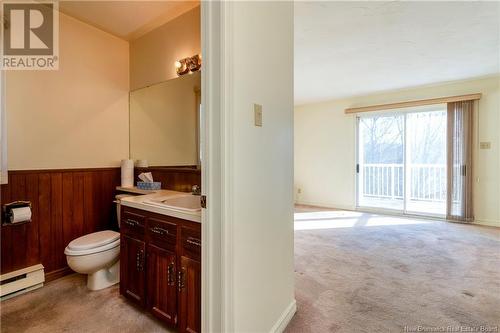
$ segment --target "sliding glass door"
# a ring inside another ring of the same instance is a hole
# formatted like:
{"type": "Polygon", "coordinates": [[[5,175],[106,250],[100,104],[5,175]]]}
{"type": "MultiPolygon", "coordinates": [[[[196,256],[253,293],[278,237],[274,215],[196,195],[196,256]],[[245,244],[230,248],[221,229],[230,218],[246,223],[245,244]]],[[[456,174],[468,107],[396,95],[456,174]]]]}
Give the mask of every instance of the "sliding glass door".
{"type": "Polygon", "coordinates": [[[428,112],[419,112],[406,114],[406,132],[407,143],[406,147],[407,173],[407,179],[406,212],[429,215],[446,215],[447,184],[446,179],[446,131],[447,119],[445,110],[439,110],[428,112]]]}
{"type": "Polygon", "coordinates": [[[357,206],[381,210],[389,210],[403,213],[429,215],[444,215],[446,211],[446,111],[444,106],[436,109],[416,112],[385,114],[376,114],[358,117],[357,132],[357,206]]]}
{"type": "Polygon", "coordinates": [[[404,116],[395,114],[391,115],[379,115],[362,117],[358,118],[358,162],[357,166],[358,178],[358,206],[397,210],[404,210],[404,158],[405,154],[404,145],[404,116]]]}

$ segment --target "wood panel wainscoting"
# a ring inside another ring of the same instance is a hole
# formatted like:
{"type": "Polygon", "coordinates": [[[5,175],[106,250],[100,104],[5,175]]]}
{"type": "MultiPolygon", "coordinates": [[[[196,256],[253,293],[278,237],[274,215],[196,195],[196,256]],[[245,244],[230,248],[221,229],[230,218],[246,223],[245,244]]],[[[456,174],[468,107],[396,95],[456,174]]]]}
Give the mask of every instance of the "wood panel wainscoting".
{"type": "MultiPolygon", "coordinates": [[[[113,203],[116,187],[120,185],[120,168],[110,168],[65,169],[49,170],[31,170],[9,171],[8,184],[1,185],[0,205],[19,200],[24,200],[32,202],[32,221],[26,224],[1,226],[1,274],[41,263],[45,269],[46,282],[72,272],[66,264],[64,249],[71,240],[86,234],[107,229],[117,230],[116,211],[113,203]]],[[[166,189],[189,192],[192,185],[201,185],[201,171],[193,167],[151,167],[146,169],[140,168],[135,170],[136,177],[140,172],[152,172],[155,180],[162,182],[162,187],[166,189]]]]}
{"type": "Polygon", "coordinates": [[[157,167],[139,168],[135,168],[135,178],[137,179],[138,174],[145,172],[151,172],[155,181],[158,181],[162,183],[162,189],[186,192],[191,192],[193,185],[199,185],[201,188],[201,170],[196,168],[196,166],[155,166],[157,167]]]}
{"type": "Polygon", "coordinates": [[[8,184],[1,185],[1,194],[0,201],[2,205],[17,200],[26,200],[32,202],[32,221],[26,224],[1,226],[1,270],[2,274],[36,264],[42,263],[45,269],[46,281],[52,280],[71,272],[66,263],[64,249],[71,240],[88,233],[106,229],[117,229],[115,207],[113,203],[115,192],[115,187],[120,184],[120,168],[93,168],[91,169],[71,169],[49,170],[9,171],[8,184]]]}

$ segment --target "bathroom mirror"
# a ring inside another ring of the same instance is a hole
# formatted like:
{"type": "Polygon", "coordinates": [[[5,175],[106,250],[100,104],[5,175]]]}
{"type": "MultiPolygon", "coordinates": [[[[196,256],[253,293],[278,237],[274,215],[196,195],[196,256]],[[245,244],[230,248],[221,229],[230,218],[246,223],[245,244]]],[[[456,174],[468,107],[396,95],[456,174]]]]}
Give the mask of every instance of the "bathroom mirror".
{"type": "Polygon", "coordinates": [[[130,158],[135,160],[146,159],[150,166],[158,167],[162,166],[199,166],[199,125],[201,94],[201,72],[196,72],[130,92],[130,158]]]}

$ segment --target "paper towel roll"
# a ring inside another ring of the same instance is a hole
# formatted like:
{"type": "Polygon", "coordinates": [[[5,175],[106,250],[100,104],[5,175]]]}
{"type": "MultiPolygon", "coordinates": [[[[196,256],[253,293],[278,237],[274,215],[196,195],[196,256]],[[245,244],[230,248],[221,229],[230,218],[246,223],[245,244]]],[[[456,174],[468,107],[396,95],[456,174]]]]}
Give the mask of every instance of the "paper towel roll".
{"type": "Polygon", "coordinates": [[[121,163],[121,186],[124,187],[133,187],[134,183],[134,161],[132,160],[122,160],[121,163]]]}
{"type": "Polygon", "coordinates": [[[134,167],[134,161],[130,159],[125,159],[121,161],[121,167],[132,168],[134,167]]]}
{"type": "Polygon", "coordinates": [[[16,223],[23,222],[31,220],[32,213],[30,207],[20,207],[18,208],[13,208],[11,211],[10,223],[16,223]]]}

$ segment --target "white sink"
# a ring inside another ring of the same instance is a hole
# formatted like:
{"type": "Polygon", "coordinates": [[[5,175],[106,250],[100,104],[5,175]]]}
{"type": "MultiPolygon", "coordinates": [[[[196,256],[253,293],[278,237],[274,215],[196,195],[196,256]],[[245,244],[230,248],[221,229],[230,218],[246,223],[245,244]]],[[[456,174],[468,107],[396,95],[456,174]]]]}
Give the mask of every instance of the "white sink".
{"type": "Polygon", "coordinates": [[[200,196],[190,195],[182,195],[180,196],[173,196],[159,197],[153,198],[149,200],[143,201],[146,203],[170,209],[189,212],[197,212],[201,210],[200,196]]]}

